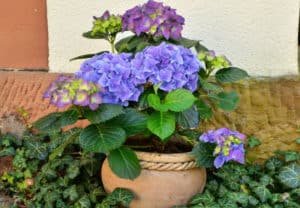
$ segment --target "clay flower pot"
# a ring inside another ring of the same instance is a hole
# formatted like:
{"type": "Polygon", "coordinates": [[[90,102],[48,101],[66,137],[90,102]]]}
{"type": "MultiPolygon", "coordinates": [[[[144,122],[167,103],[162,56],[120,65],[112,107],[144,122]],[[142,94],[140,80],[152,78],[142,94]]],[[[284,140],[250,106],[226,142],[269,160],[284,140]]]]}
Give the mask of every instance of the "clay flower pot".
{"type": "Polygon", "coordinates": [[[134,192],[135,198],[130,205],[130,208],[168,208],[177,205],[185,205],[191,197],[197,193],[201,193],[203,191],[206,181],[206,168],[198,168],[193,158],[187,153],[165,154],[141,152],[136,152],[142,167],[141,175],[134,180],[122,179],[115,175],[110,168],[107,159],[103,163],[101,174],[104,187],[107,192],[111,192],[118,187],[126,188],[134,192]]]}

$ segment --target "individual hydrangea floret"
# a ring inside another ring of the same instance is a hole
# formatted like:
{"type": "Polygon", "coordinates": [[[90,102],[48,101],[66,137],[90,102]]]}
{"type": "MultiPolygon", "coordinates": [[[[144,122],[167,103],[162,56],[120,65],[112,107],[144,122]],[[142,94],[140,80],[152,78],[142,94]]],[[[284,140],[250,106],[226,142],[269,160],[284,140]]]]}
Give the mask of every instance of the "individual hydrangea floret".
{"type": "Polygon", "coordinates": [[[216,147],[214,151],[214,154],[216,157],[214,161],[214,165],[216,168],[220,168],[226,162],[233,160],[242,164],[244,164],[245,154],[244,143],[246,136],[243,134],[237,131],[233,131],[229,129],[225,128],[221,128],[217,130],[211,130],[206,133],[202,134],[199,139],[200,141],[212,143],[216,144],[216,147]]]}
{"type": "Polygon", "coordinates": [[[122,23],[121,16],[116,15],[112,15],[108,12],[110,11],[105,11],[101,17],[94,17],[95,20],[93,24],[92,33],[90,33],[94,36],[101,35],[105,36],[112,35],[116,35],[117,33],[122,31],[122,23]]]}
{"type": "Polygon", "coordinates": [[[100,96],[99,92],[101,92],[101,88],[93,83],[72,77],[61,75],[52,83],[44,94],[44,98],[50,98],[50,103],[60,108],[64,107],[68,105],[73,104],[81,106],[87,106],[93,110],[97,109],[102,102],[102,98],[100,96]]]}
{"type": "Polygon", "coordinates": [[[143,91],[143,86],[144,82],[137,82],[135,76],[135,71],[132,67],[131,62],[134,55],[126,53],[117,54],[105,53],[94,57],[88,60],[83,63],[80,69],[76,74],[77,77],[87,81],[95,82],[104,88],[104,91],[100,93],[104,103],[120,104],[126,106],[127,106],[129,101],[138,101],[139,96],[143,91]]]}
{"type": "Polygon", "coordinates": [[[184,23],[184,18],[176,13],[176,10],[168,6],[164,6],[162,3],[151,0],[141,6],[135,6],[134,8],[127,10],[125,14],[122,17],[122,23],[123,31],[131,31],[137,34],[138,36],[143,33],[151,34],[155,37],[164,37],[167,39],[171,38],[176,40],[180,38],[184,23]]]}
{"type": "Polygon", "coordinates": [[[169,92],[176,89],[180,88],[184,88],[189,90],[193,92],[197,89],[198,79],[198,72],[202,67],[199,61],[195,55],[188,49],[181,46],[174,45],[170,44],[162,43],[158,46],[150,46],[145,49],[141,52],[137,53],[133,61],[133,65],[136,70],[135,74],[137,79],[136,81],[145,82],[149,82],[155,85],[160,85],[159,89],[169,92]]]}

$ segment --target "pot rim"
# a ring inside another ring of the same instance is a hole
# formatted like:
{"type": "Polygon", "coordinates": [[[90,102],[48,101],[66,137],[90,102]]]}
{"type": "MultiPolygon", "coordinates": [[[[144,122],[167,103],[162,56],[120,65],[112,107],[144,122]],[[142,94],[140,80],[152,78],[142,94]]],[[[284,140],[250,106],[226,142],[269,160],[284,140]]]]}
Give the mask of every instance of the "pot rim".
{"type": "Polygon", "coordinates": [[[195,161],[195,157],[193,157],[190,153],[192,152],[178,153],[160,153],[150,152],[134,151],[140,161],[156,162],[159,163],[182,163],[186,162],[195,161]]]}

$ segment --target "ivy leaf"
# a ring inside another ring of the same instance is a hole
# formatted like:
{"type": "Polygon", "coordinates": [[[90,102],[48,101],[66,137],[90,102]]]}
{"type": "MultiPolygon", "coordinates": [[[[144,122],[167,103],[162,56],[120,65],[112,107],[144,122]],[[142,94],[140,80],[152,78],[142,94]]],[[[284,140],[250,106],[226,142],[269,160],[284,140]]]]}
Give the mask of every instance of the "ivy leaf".
{"type": "Polygon", "coordinates": [[[86,195],[85,195],[79,199],[75,204],[74,208],[89,208],[91,207],[91,203],[88,196],[86,195]]]}
{"type": "Polygon", "coordinates": [[[108,153],[110,151],[119,147],[125,142],[126,138],[126,133],[122,128],[118,127],[110,126],[98,125],[92,124],[87,127],[81,131],[81,133],[79,137],[79,141],[82,148],[88,151],[104,153],[108,153]]]}
{"type": "Polygon", "coordinates": [[[24,147],[26,147],[26,149],[25,153],[27,157],[32,159],[35,158],[41,160],[46,160],[49,154],[47,145],[44,143],[40,143],[42,142],[37,140],[31,139],[25,139],[24,142],[24,147]]]}
{"type": "Polygon", "coordinates": [[[222,92],[217,94],[210,94],[208,95],[210,99],[216,102],[217,106],[221,109],[225,111],[231,111],[237,108],[239,101],[240,100],[238,95],[236,92],[232,91],[227,93],[226,92],[222,92]]]}
{"type": "Polygon", "coordinates": [[[192,156],[195,156],[196,160],[197,163],[199,167],[204,167],[208,168],[213,166],[214,160],[213,152],[215,148],[215,144],[201,142],[194,146],[194,147],[191,153],[192,156]]]}
{"type": "Polygon", "coordinates": [[[203,119],[210,119],[213,115],[212,107],[207,103],[201,99],[200,99],[196,101],[195,104],[197,108],[197,110],[199,113],[200,118],[203,119]]]}
{"type": "Polygon", "coordinates": [[[253,148],[262,144],[260,140],[255,137],[256,136],[251,135],[248,140],[248,144],[250,149],[254,149],[253,148]]]}
{"type": "Polygon", "coordinates": [[[68,198],[72,201],[74,201],[79,198],[79,195],[76,188],[76,185],[73,185],[64,190],[63,195],[63,196],[65,199],[68,198]]]}
{"type": "Polygon", "coordinates": [[[263,186],[257,186],[259,187],[255,187],[253,190],[254,192],[260,200],[261,202],[265,202],[269,199],[270,199],[272,195],[271,194],[271,193],[267,187],[263,186]]]}
{"type": "Polygon", "coordinates": [[[290,188],[299,188],[300,186],[300,165],[296,163],[292,163],[288,165],[283,167],[279,173],[279,175],[278,177],[281,183],[290,188]]]}
{"type": "Polygon", "coordinates": [[[239,68],[235,67],[229,67],[227,68],[220,69],[216,72],[215,76],[217,81],[225,83],[235,82],[245,78],[249,76],[246,71],[243,70],[239,68]]]}
{"type": "Polygon", "coordinates": [[[168,109],[169,109],[176,112],[180,112],[186,110],[192,106],[196,99],[192,93],[191,91],[184,89],[177,89],[175,90],[170,92],[166,95],[164,105],[166,105],[168,109]]]}
{"type": "Polygon", "coordinates": [[[270,158],[266,161],[265,166],[269,171],[274,171],[282,167],[283,163],[283,162],[276,157],[272,157],[270,158]]]}
{"type": "Polygon", "coordinates": [[[133,180],[134,179],[139,175],[141,171],[141,167],[138,159],[135,153],[130,149],[126,147],[121,147],[119,148],[114,150],[110,152],[108,156],[108,160],[110,168],[112,169],[115,174],[121,178],[129,179],[133,180]]]}
{"type": "Polygon", "coordinates": [[[114,118],[110,121],[109,121],[108,125],[113,124],[111,125],[117,126],[121,126],[126,132],[127,136],[129,136],[141,133],[145,133],[145,132],[147,129],[147,123],[148,115],[137,110],[132,108],[128,108],[124,110],[124,114],[122,114],[114,118]]]}
{"type": "Polygon", "coordinates": [[[196,205],[200,203],[207,204],[205,205],[213,203],[215,200],[214,196],[207,190],[205,190],[204,193],[195,195],[189,202],[188,204],[191,205],[196,205]]]}
{"type": "Polygon", "coordinates": [[[188,109],[182,112],[177,113],[176,115],[178,124],[183,128],[188,129],[190,129],[198,127],[200,121],[199,120],[199,114],[195,106],[193,106],[188,109]]]}
{"type": "Polygon", "coordinates": [[[150,131],[154,134],[161,138],[163,140],[164,140],[171,135],[175,130],[175,117],[174,113],[170,112],[153,112],[149,117],[147,121],[147,126],[150,131]]]}
{"type": "Polygon", "coordinates": [[[101,104],[98,109],[94,111],[89,109],[90,108],[85,108],[84,113],[84,115],[91,123],[96,124],[104,122],[113,118],[119,115],[124,113],[123,108],[121,105],[113,104],[101,104]]]}
{"type": "Polygon", "coordinates": [[[0,151],[0,157],[7,156],[14,156],[16,152],[14,147],[8,147],[6,148],[5,148],[1,150],[0,151]]]}
{"type": "Polygon", "coordinates": [[[297,138],[296,141],[297,144],[300,144],[300,138],[297,138]]]}
{"type": "Polygon", "coordinates": [[[67,177],[71,179],[73,179],[77,177],[80,173],[79,164],[76,162],[78,161],[72,163],[72,165],[71,163],[67,169],[67,177]]]}
{"type": "Polygon", "coordinates": [[[109,198],[111,205],[116,205],[114,204],[120,203],[124,206],[128,208],[131,202],[134,198],[134,197],[133,193],[129,190],[124,188],[116,188],[109,196],[109,198]]]}

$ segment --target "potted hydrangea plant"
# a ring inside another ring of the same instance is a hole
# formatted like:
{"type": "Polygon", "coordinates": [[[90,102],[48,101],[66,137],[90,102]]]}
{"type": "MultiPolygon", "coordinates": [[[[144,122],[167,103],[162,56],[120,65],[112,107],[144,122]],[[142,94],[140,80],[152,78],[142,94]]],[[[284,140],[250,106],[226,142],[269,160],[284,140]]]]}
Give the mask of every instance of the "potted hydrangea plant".
{"type": "MultiPolygon", "coordinates": [[[[110,192],[117,187],[129,188],[135,193],[136,199],[131,203],[131,207],[169,207],[179,204],[184,204],[196,193],[202,192],[206,179],[206,173],[205,168],[213,165],[218,168],[231,159],[244,164],[244,144],[245,136],[241,133],[224,128],[204,133],[200,132],[198,128],[201,121],[211,118],[215,107],[228,111],[233,110],[238,106],[239,98],[235,91],[225,92],[222,87],[222,83],[235,82],[248,76],[246,72],[232,65],[224,56],[216,56],[214,52],[209,50],[198,41],[185,38],[181,35],[184,23],[184,18],[176,13],[176,10],[155,1],[150,0],[146,3],[128,10],[122,15],[112,15],[107,11],[100,17],[94,17],[92,30],[82,35],[87,38],[108,40],[111,46],[111,52],[104,51],[94,54],[80,56],[73,59],[86,59],[74,76],[61,76],[50,85],[44,97],[49,98],[51,103],[59,107],[70,106],[67,110],[50,114],[34,123],[34,127],[42,131],[56,131],[81,119],[86,119],[91,123],[86,128],[76,130],[59,150],[60,151],[72,142],[79,142],[84,151],[103,153],[107,155],[102,167],[102,179],[105,189],[110,192]],[[115,43],[117,35],[125,31],[130,31],[134,34],[115,43]]],[[[58,153],[54,152],[53,157],[58,153]]]]}

